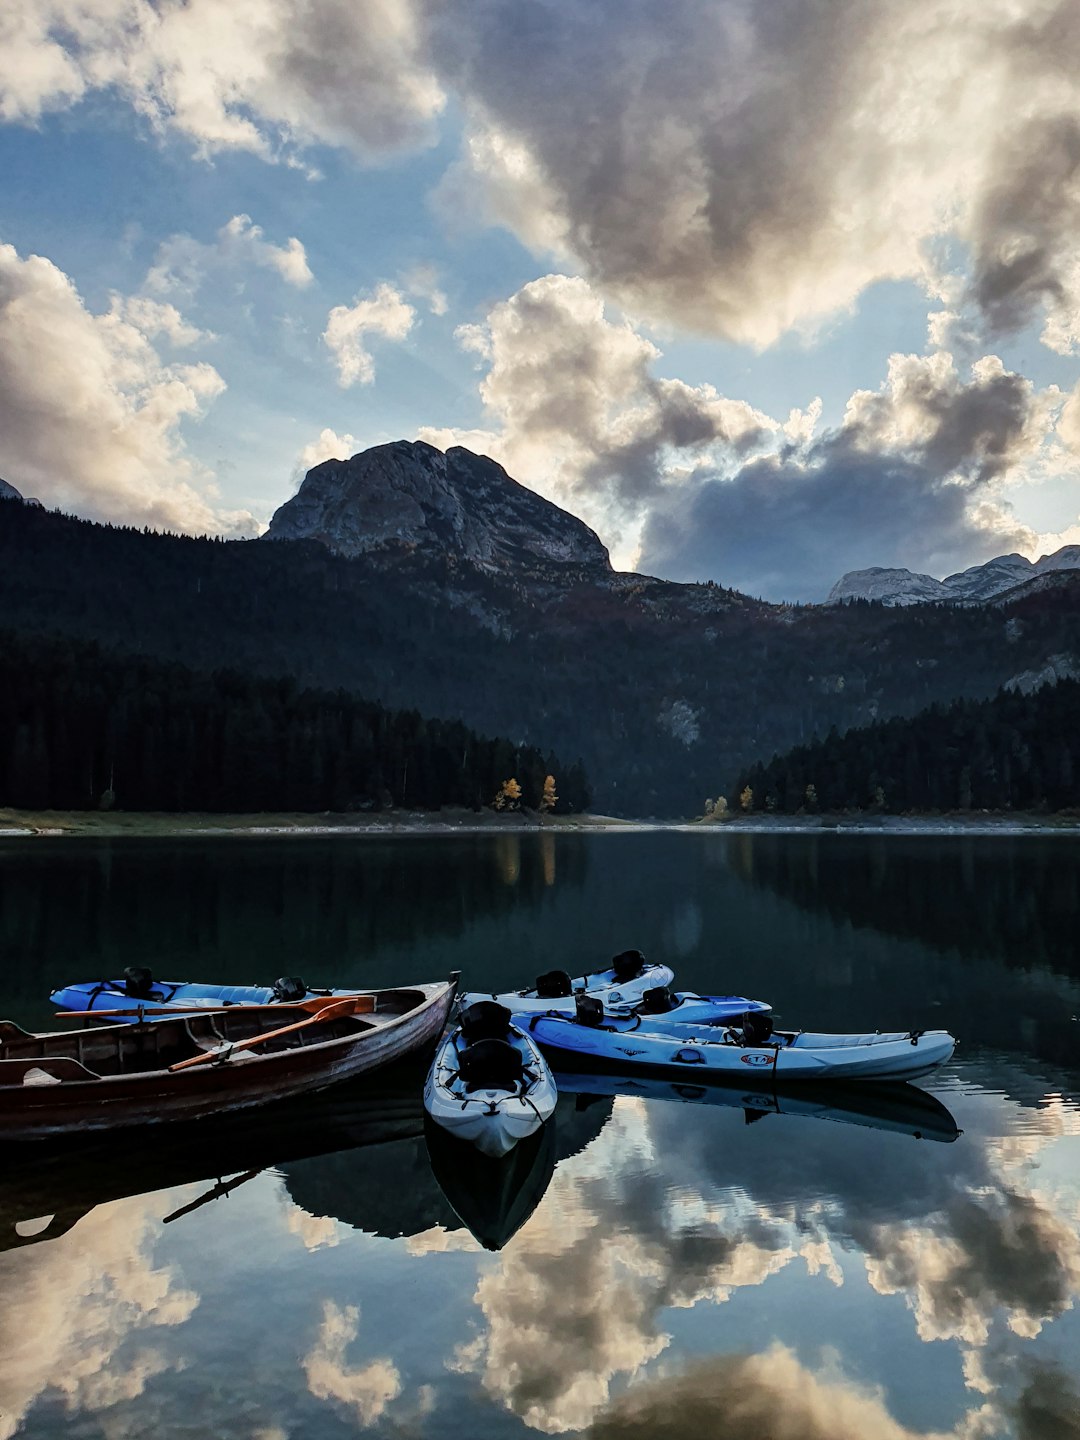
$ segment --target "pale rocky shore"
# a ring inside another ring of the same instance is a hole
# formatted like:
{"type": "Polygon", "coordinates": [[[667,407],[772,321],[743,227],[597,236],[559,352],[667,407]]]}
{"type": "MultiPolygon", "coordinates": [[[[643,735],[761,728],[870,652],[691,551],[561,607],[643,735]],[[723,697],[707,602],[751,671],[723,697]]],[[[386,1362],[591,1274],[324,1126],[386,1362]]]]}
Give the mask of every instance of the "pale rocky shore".
{"type": "Polygon", "coordinates": [[[723,820],[703,819],[686,820],[629,819],[593,814],[542,817],[534,813],[388,811],[370,814],[265,814],[229,815],[116,812],[22,812],[0,808],[0,839],[51,837],[149,838],[162,837],[331,837],[557,833],[597,833],[626,834],[665,831],[704,834],[830,834],[1011,836],[1020,835],[1080,835],[1080,816],[989,813],[915,816],[877,815],[734,816],[723,820]]]}

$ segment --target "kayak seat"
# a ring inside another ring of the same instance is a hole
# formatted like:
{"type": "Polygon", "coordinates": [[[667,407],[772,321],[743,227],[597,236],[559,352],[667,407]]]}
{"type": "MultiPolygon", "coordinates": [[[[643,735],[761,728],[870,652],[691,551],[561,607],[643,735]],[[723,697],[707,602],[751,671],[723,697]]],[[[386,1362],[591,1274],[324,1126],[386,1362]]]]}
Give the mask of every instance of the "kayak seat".
{"type": "Polygon", "coordinates": [[[635,979],[641,975],[646,963],[644,955],[638,950],[627,950],[613,957],[611,963],[616,983],[622,984],[635,979]]]}
{"type": "Polygon", "coordinates": [[[640,1011],[644,1014],[663,1014],[668,1013],[677,1008],[680,1003],[667,986],[649,988],[643,992],[640,1005],[640,1011]]]}
{"type": "Polygon", "coordinates": [[[277,979],[272,988],[272,997],[275,1002],[286,1003],[294,1003],[303,1000],[307,994],[308,987],[303,979],[297,976],[282,976],[277,979]]]}
{"type": "Polygon", "coordinates": [[[523,1078],[524,1063],[521,1052],[504,1039],[487,1038],[471,1043],[459,1056],[459,1074],[465,1083],[467,1092],[471,1093],[479,1089],[496,1089],[517,1090],[523,1078]]]}
{"type": "Polygon", "coordinates": [[[575,1006],[576,1020],[579,1025],[595,1028],[602,1026],[604,1018],[604,1006],[596,997],[583,994],[578,994],[575,998],[575,1006]]]}
{"type": "Polygon", "coordinates": [[[759,1012],[747,1012],[742,1018],[741,1026],[744,1043],[751,1046],[763,1045],[768,1041],[773,1032],[773,1023],[770,1015],[759,1012]]]}
{"type": "Polygon", "coordinates": [[[486,1040],[498,1040],[505,1041],[512,1018],[511,1012],[508,1008],[493,1001],[478,1001],[465,1008],[460,1014],[460,1026],[467,1045],[486,1040]]]}
{"type": "Polygon", "coordinates": [[[570,975],[564,970],[553,970],[537,977],[535,984],[537,998],[548,999],[562,998],[569,997],[572,993],[572,983],[570,975]]]}
{"type": "Polygon", "coordinates": [[[151,970],[145,967],[127,967],[124,972],[124,992],[128,998],[140,1000],[148,1000],[159,999],[159,995],[155,993],[153,976],[151,970]]]}

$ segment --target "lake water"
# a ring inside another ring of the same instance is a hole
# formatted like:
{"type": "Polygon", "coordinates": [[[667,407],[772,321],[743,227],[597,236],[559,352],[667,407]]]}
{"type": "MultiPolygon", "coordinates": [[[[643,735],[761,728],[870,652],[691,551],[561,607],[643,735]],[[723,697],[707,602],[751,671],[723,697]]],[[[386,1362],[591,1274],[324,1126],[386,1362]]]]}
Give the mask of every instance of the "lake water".
{"type": "Polygon", "coordinates": [[[0,1171],[0,1436],[270,1440],[584,1433],[599,1440],[754,1437],[758,1440],[1076,1440],[1080,1427],[1080,845],[1069,839],[668,834],[0,843],[0,1013],[34,1028],[51,1027],[50,988],[148,963],[161,977],[261,981],[296,972],[313,982],[378,986],[462,972],[470,988],[500,988],[556,966],[577,973],[630,946],[673,963],[681,986],[771,999],[785,1023],[810,1029],[950,1028],[961,1043],[953,1065],[920,1085],[936,1099],[878,1106],[813,1097],[778,1107],[766,1096],[568,1077],[552,1132],[519,1163],[517,1209],[475,1189],[475,1175],[438,1158],[452,1198],[490,1243],[536,1207],[500,1251],[484,1250],[457,1216],[429,1164],[415,1066],[278,1116],[62,1152],[9,1152],[0,1171]]]}

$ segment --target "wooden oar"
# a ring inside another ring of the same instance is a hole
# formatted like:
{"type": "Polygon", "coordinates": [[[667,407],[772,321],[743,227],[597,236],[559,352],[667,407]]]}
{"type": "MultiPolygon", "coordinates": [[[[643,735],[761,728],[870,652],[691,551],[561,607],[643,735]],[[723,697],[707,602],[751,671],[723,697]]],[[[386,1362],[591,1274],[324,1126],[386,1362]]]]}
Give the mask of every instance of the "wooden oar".
{"type": "MultiPolygon", "coordinates": [[[[218,1006],[208,1005],[185,1007],[156,1006],[152,1003],[130,1008],[55,1012],[55,1018],[103,1018],[141,1016],[156,1018],[179,1017],[188,1015],[213,1014],[225,1011],[241,1011],[293,1009],[316,1013],[331,1002],[331,997],[321,996],[295,1002],[279,1002],[256,1004],[248,1004],[241,1002],[218,1006]]],[[[375,997],[370,995],[332,997],[353,1000],[357,1007],[355,1013],[367,1013],[375,1010],[375,997]]]]}
{"type": "Polygon", "coordinates": [[[235,1043],[229,1043],[215,1051],[205,1051],[169,1066],[170,1073],[213,1060],[226,1058],[234,1052],[248,1049],[328,1019],[356,1013],[356,1000],[347,998],[323,1006],[322,1010],[306,1019],[235,1043]]]}

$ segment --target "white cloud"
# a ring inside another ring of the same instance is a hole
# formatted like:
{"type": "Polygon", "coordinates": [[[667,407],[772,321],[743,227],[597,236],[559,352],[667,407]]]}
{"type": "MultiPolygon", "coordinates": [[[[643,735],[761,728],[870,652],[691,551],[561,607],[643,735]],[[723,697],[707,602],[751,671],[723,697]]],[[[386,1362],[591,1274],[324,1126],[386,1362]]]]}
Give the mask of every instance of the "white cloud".
{"type": "Polygon", "coordinates": [[[532,282],[490,311],[483,324],[459,327],[459,341],[487,367],[479,391],[493,429],[476,431],[421,430],[419,437],[439,446],[458,443],[496,457],[516,477],[557,501],[566,502],[609,533],[634,520],[673,467],[706,458],[745,454],[778,429],[776,423],[744,402],[723,397],[709,384],[694,386],[653,375],[662,352],[627,322],[608,319],[601,298],[583,279],[550,274],[532,282]]]}
{"type": "Polygon", "coordinates": [[[347,388],[356,383],[371,384],[375,377],[374,359],[364,343],[370,334],[399,342],[407,337],[414,324],[416,312],[393,286],[383,282],[367,297],[358,296],[352,306],[337,306],[330,311],[323,337],[324,342],[333,354],[341,387],[347,388]]]}
{"type": "Polygon", "coordinates": [[[981,1405],[965,1413],[956,1428],[946,1432],[913,1431],[891,1415],[881,1395],[840,1374],[816,1373],[802,1364],[791,1349],[776,1343],[758,1355],[722,1355],[690,1367],[685,1373],[636,1386],[589,1428],[588,1440],[681,1440],[690,1433],[724,1436],[739,1434],[768,1435],[771,1440],[986,1440],[1001,1434],[1001,1416],[991,1405],[981,1405]]]}
{"type": "Polygon", "coordinates": [[[76,1232],[4,1257],[8,1289],[0,1323],[0,1440],[13,1436],[36,1399],[49,1389],[60,1392],[69,1415],[84,1409],[101,1411],[142,1394],[150,1378],[180,1366],[177,1359],[167,1359],[154,1341],[156,1332],[185,1324],[198,1304],[199,1296],[179,1285],[175,1271],[155,1266],[150,1250],[159,1214],[168,1204],[156,1197],[128,1200],[98,1209],[81,1221],[76,1232]]]}
{"type": "Polygon", "coordinates": [[[125,297],[114,294],[112,301],[112,312],[119,319],[129,323],[150,340],[163,333],[175,348],[185,348],[198,343],[215,339],[211,332],[204,331],[186,321],[174,305],[166,302],[160,302],[144,296],[125,297]]]}
{"type": "Polygon", "coordinates": [[[344,0],[245,0],[229,5],[207,0],[159,6],[144,0],[12,0],[0,14],[0,116],[35,121],[46,111],[68,105],[95,88],[115,87],[156,129],[173,129],[190,138],[202,154],[242,148],[268,159],[293,157],[298,147],[315,142],[348,147],[360,155],[374,155],[426,142],[443,103],[442,88],[424,57],[425,38],[414,0],[369,0],[361,7],[344,0]]]}
{"type": "Polygon", "coordinates": [[[1058,435],[1072,454],[1080,458],[1080,382],[1070,393],[1062,410],[1058,425],[1058,435]]]}
{"type": "MultiPolygon", "coordinates": [[[[951,354],[892,355],[881,387],[852,394],[840,426],[820,433],[821,401],[792,410],[784,424],[712,388],[656,376],[661,351],[628,322],[610,319],[595,291],[583,279],[552,275],[533,282],[491,310],[483,323],[459,327],[459,342],[481,362],[480,394],[491,428],[466,431],[424,428],[419,437],[444,448],[452,443],[493,455],[517,478],[582,515],[612,547],[616,561],[677,580],[712,579],[776,599],[822,599],[844,571],[871,565],[901,565],[941,574],[1013,549],[1036,554],[1040,538],[1012,515],[1003,488],[1016,477],[1035,477],[1047,467],[1060,391],[1039,389],[988,354],[962,372],[951,354]]],[[[1068,405],[1058,427],[1064,442],[1073,435],[1073,411],[1068,405]]]]}
{"type": "Polygon", "coordinates": [[[181,343],[195,338],[174,308],[115,298],[109,311],[97,316],[88,310],[68,276],[43,256],[20,257],[11,245],[0,246],[0,467],[22,493],[93,518],[195,532],[249,532],[255,527],[251,515],[217,510],[210,478],[185,451],[181,430],[183,421],[196,417],[226,386],[217,371],[206,363],[165,364],[147,336],[163,330],[181,343]]]}
{"type": "Polygon", "coordinates": [[[850,308],[876,281],[910,278],[999,331],[1041,321],[1046,345],[1073,354],[1080,343],[1080,14],[1073,0],[911,0],[903,5],[736,0],[671,0],[663,6],[614,0],[529,7],[526,43],[519,0],[444,7],[427,0],[252,0],[155,5],[146,0],[10,0],[0,15],[0,117],[28,121],[106,87],[124,96],[153,126],[185,134],[204,155],[235,148],[296,165],[305,146],[334,144],[371,159],[431,141],[448,93],[455,92],[466,125],[462,155],[441,189],[446,210],[505,224],[534,249],[565,259],[633,314],[760,346],[850,308]],[[948,273],[950,248],[964,251],[964,277],[948,273]]]}
{"type": "Polygon", "coordinates": [[[315,1344],[302,1362],[310,1393],[318,1399],[333,1400],[352,1408],[361,1427],[369,1426],[380,1418],[389,1404],[401,1394],[401,1378],[396,1368],[389,1359],[376,1359],[361,1367],[350,1367],[346,1361],[346,1350],[357,1337],[359,1326],[359,1310],[354,1306],[340,1306],[328,1299],[323,1305],[323,1318],[315,1344]]]}
{"type": "Polygon", "coordinates": [[[468,124],[462,159],[441,188],[444,207],[456,216],[479,213],[510,228],[537,251],[570,260],[607,294],[638,315],[761,347],[851,307],[869,286],[884,279],[912,278],[933,293],[956,293],[994,329],[1012,329],[1043,312],[1047,345],[1074,350],[1080,330],[1080,268],[1075,239],[1080,210],[1080,13],[1070,0],[958,0],[944,8],[932,0],[889,6],[842,0],[822,8],[784,0],[763,7],[749,1],[673,0],[662,7],[601,0],[592,5],[535,7],[525,44],[513,0],[489,0],[466,25],[456,13],[438,28],[440,71],[463,98],[468,124]],[[970,284],[941,275],[944,237],[958,238],[971,260],[970,284]]]}
{"type": "Polygon", "coordinates": [[[293,474],[297,478],[301,478],[311,469],[329,459],[346,460],[358,451],[358,441],[350,434],[339,435],[328,426],[321,431],[319,437],[302,448],[297,459],[293,474]]]}
{"type": "Polygon", "coordinates": [[[290,237],[285,246],[276,246],[265,240],[262,228],[254,224],[248,215],[240,214],[233,217],[219,233],[219,242],[227,254],[233,253],[258,265],[274,269],[290,285],[303,289],[312,282],[313,276],[307,261],[305,247],[296,237],[290,237]]]}
{"type": "Polygon", "coordinates": [[[181,292],[192,294],[199,288],[207,271],[221,267],[242,267],[255,266],[274,270],[288,285],[305,289],[313,280],[304,245],[297,237],[290,237],[284,245],[277,245],[265,238],[264,231],[245,214],[234,216],[218,231],[214,243],[206,244],[187,234],[174,235],[161,244],[146,280],[146,288],[156,293],[181,292]]]}
{"type": "Polygon", "coordinates": [[[483,1316],[484,1329],[458,1346],[447,1366],[458,1373],[478,1373],[485,1389],[533,1429],[550,1434],[581,1430],[606,1406],[618,1382],[641,1384],[646,1367],[666,1351],[672,1338],[661,1326],[664,1310],[690,1308],[701,1302],[724,1303],[739,1289],[761,1285],[795,1259],[782,1223],[770,1224],[752,1214],[710,1209],[693,1183],[659,1208],[651,1186],[644,1210],[635,1178],[655,1173],[648,1116],[641,1106],[627,1100],[618,1105],[599,1140],[571,1163],[558,1168],[545,1202],[493,1266],[480,1274],[475,1297],[483,1316]]]}
{"type": "Polygon", "coordinates": [[[438,272],[433,265],[416,265],[403,276],[403,286],[406,292],[426,301],[431,313],[436,316],[444,316],[449,308],[446,293],[440,288],[438,272]]]}

